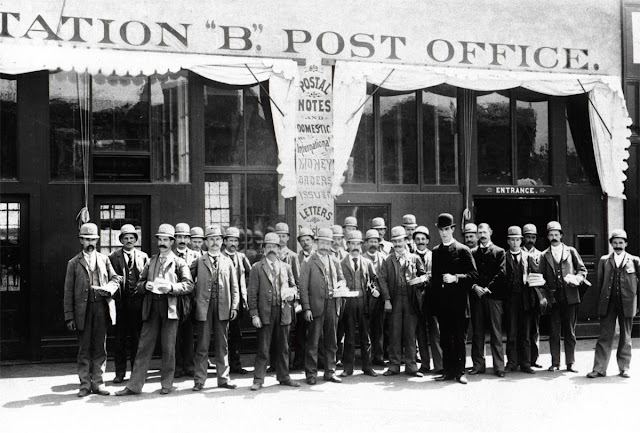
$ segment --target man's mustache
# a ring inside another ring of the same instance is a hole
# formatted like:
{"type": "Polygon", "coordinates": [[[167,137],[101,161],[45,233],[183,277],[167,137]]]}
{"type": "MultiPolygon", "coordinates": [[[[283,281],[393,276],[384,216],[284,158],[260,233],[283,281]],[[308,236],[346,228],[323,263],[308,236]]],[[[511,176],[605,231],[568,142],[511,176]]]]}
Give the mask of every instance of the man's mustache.
{"type": "Polygon", "coordinates": [[[87,249],[89,252],[93,252],[91,251],[95,250],[95,246],[91,245],[89,245],[88,247],[87,245],[87,249]]]}
{"type": "Polygon", "coordinates": [[[167,249],[168,247],[164,245],[159,245],[159,248],[162,249],[167,249]]]}
{"type": "Polygon", "coordinates": [[[616,251],[623,251],[623,248],[621,247],[614,247],[613,249],[616,251]]]}

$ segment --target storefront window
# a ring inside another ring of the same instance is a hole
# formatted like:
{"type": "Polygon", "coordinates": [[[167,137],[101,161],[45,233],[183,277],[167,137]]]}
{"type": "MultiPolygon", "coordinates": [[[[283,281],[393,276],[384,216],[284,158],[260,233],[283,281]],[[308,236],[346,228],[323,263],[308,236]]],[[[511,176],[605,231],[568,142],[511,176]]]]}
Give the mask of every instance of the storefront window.
{"type": "Polygon", "coordinates": [[[565,113],[566,123],[566,141],[567,145],[566,162],[566,179],[567,185],[598,185],[597,172],[593,148],[593,144],[589,119],[588,96],[585,94],[566,97],[566,109],[565,113]]]}
{"type": "Polygon", "coordinates": [[[143,234],[141,229],[143,208],[141,204],[100,204],[100,239],[99,243],[100,251],[105,254],[109,254],[119,249],[122,245],[119,239],[120,235],[120,228],[125,224],[133,224],[138,234],[138,240],[135,245],[137,248],[141,248],[143,234]]]}
{"type": "MultiPolygon", "coordinates": [[[[457,184],[458,165],[457,104],[455,96],[444,96],[424,90],[422,96],[423,142],[423,162],[424,166],[423,175],[425,184],[457,184]]],[[[455,95],[455,88],[452,93],[455,95]]]]}
{"type": "Polygon", "coordinates": [[[478,178],[479,184],[490,184],[507,185],[512,184],[511,143],[511,130],[510,103],[509,98],[497,93],[491,93],[477,98],[477,132],[478,164],[478,178]]]}
{"type": "Polygon", "coordinates": [[[17,92],[17,80],[0,78],[0,179],[17,179],[17,92]]]}
{"type": "Polygon", "coordinates": [[[417,124],[416,93],[380,96],[380,117],[383,167],[382,176],[382,184],[418,184],[417,137],[417,124]]]}
{"type": "Polygon", "coordinates": [[[351,155],[348,162],[348,167],[345,173],[345,183],[351,183],[371,184],[376,182],[375,157],[375,140],[374,117],[373,112],[374,98],[369,98],[362,109],[363,111],[358,130],[351,155]]]}
{"type": "Polygon", "coordinates": [[[20,249],[22,244],[20,237],[21,205],[19,202],[3,202],[0,202],[0,245],[2,246],[1,263],[2,263],[0,276],[1,280],[0,289],[1,292],[12,291],[20,291],[21,276],[20,261],[21,256],[20,249]]]}
{"type": "Polygon", "coordinates": [[[550,185],[549,154],[549,136],[548,101],[530,102],[516,100],[516,122],[517,140],[516,144],[517,154],[517,185],[550,185]]]}

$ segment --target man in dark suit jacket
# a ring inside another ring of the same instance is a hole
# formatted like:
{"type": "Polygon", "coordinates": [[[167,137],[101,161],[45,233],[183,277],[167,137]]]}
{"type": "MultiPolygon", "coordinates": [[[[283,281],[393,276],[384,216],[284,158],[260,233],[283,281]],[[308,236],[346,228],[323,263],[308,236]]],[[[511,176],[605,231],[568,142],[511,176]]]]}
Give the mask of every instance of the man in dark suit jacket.
{"type": "Polygon", "coordinates": [[[547,237],[552,245],[541,254],[540,269],[552,297],[551,326],[549,341],[552,363],[548,371],[558,371],[560,366],[560,352],[561,332],[564,337],[564,342],[567,371],[578,372],[573,367],[575,360],[575,348],[576,342],[575,329],[577,321],[577,309],[580,302],[579,286],[583,283],[587,283],[587,270],[581,258],[575,248],[567,246],[562,242],[563,232],[559,222],[552,221],[547,224],[547,237]]]}
{"type": "MultiPolygon", "coordinates": [[[[373,298],[370,307],[370,335],[372,342],[372,365],[385,367],[387,365],[384,359],[385,348],[388,348],[388,326],[385,327],[384,301],[381,296],[373,298]]],[[[387,256],[385,252],[381,251],[379,247],[382,239],[379,233],[376,229],[369,229],[365,235],[366,249],[363,253],[363,257],[371,261],[378,276],[387,256]]]]}
{"type": "Polygon", "coordinates": [[[134,364],[142,326],[142,312],[143,294],[138,293],[136,289],[138,280],[149,259],[147,254],[134,248],[138,240],[138,234],[134,226],[130,224],[126,224],[121,227],[119,238],[124,247],[112,253],[109,258],[115,272],[123,278],[120,289],[114,297],[116,302],[117,319],[115,329],[115,374],[114,383],[122,383],[126,373],[127,349],[127,339],[130,339],[130,361],[132,370],[134,364]]]}
{"type": "Polygon", "coordinates": [[[344,280],[340,263],[337,258],[330,254],[333,232],[329,229],[323,228],[318,231],[317,241],[318,249],[308,261],[303,264],[300,276],[300,293],[305,319],[309,324],[305,349],[305,372],[308,384],[312,385],[316,384],[318,353],[318,345],[322,333],[325,359],[325,367],[324,380],[339,383],[343,381],[335,374],[337,345],[337,324],[340,313],[341,298],[333,298],[333,291],[339,288],[337,283],[344,280]]]}
{"type": "MultiPolygon", "coordinates": [[[[522,249],[526,252],[530,260],[529,261],[532,266],[530,272],[539,273],[539,269],[542,252],[536,248],[537,235],[537,227],[533,224],[525,224],[522,229],[523,235],[524,236],[522,249]]],[[[531,367],[542,368],[542,366],[538,364],[539,350],[539,329],[540,315],[538,311],[534,310],[532,313],[530,336],[531,346],[531,367]]]]}
{"type": "Polygon", "coordinates": [[[638,312],[638,279],[640,275],[640,258],[627,253],[627,233],[621,229],[613,231],[609,240],[614,250],[612,254],[601,256],[598,267],[598,282],[597,287],[600,291],[598,307],[598,311],[600,318],[600,335],[597,341],[593,371],[586,376],[592,378],[605,376],[610,358],[615,330],[616,318],[620,328],[620,335],[617,352],[617,360],[620,376],[626,378],[630,377],[628,372],[632,355],[631,344],[631,333],[633,322],[633,318],[638,312]]]}
{"type": "MultiPolygon", "coordinates": [[[[294,322],[295,330],[295,339],[293,343],[293,348],[295,352],[295,356],[290,370],[298,370],[304,367],[304,349],[306,341],[306,337],[308,326],[308,322],[304,321],[302,308],[298,307],[299,312],[295,314],[294,322]]],[[[297,239],[302,249],[298,254],[298,259],[300,266],[310,259],[315,251],[315,235],[312,229],[303,226],[299,231],[297,239]]],[[[299,300],[295,300],[293,307],[295,308],[300,305],[299,300]]]]}
{"type": "Polygon", "coordinates": [[[494,374],[499,377],[504,377],[505,373],[504,356],[504,349],[502,339],[503,300],[505,299],[505,251],[491,242],[492,230],[487,223],[478,224],[478,235],[480,243],[472,252],[478,271],[478,280],[472,287],[470,296],[471,320],[473,329],[472,346],[472,355],[473,367],[468,373],[472,375],[485,373],[486,368],[485,361],[485,329],[489,329],[493,362],[494,374]]]}
{"type": "Polygon", "coordinates": [[[265,237],[264,249],[265,257],[251,267],[248,289],[248,302],[252,323],[257,330],[258,350],[255,358],[254,379],[250,390],[257,391],[262,387],[266,373],[270,350],[273,350],[277,379],[281,385],[299,387],[298,383],[293,381],[289,375],[289,327],[292,321],[292,311],[291,304],[297,291],[292,271],[289,265],[278,259],[279,245],[279,239],[276,233],[268,233],[265,237]]]}
{"type": "Polygon", "coordinates": [[[64,315],[66,325],[69,331],[77,331],[79,349],[78,354],[78,372],[80,383],[79,397],[85,397],[92,392],[101,395],[110,395],[104,387],[103,375],[105,371],[107,358],[106,347],[106,336],[108,323],[114,324],[116,320],[115,302],[112,297],[119,289],[121,278],[115,272],[108,257],[96,251],[97,242],[99,238],[97,225],[91,223],[82,224],[79,236],[83,251],[68,261],[64,287],[64,315]]]}
{"type": "Polygon", "coordinates": [[[465,372],[466,345],[465,337],[468,326],[469,312],[469,292],[473,284],[477,281],[478,273],[472,254],[468,247],[456,241],[453,237],[455,226],[452,214],[444,213],[439,215],[437,225],[442,243],[434,248],[432,255],[433,259],[432,270],[432,286],[436,293],[437,315],[439,322],[445,374],[437,377],[437,381],[451,380],[456,379],[463,384],[467,383],[465,372]]]}
{"type": "Polygon", "coordinates": [[[418,370],[416,358],[416,331],[422,293],[421,289],[427,278],[425,269],[416,255],[409,252],[406,243],[406,232],[403,226],[396,226],[391,229],[391,241],[394,247],[392,252],[385,260],[380,273],[379,282],[385,309],[391,316],[389,354],[389,368],[383,375],[388,376],[399,374],[402,354],[404,347],[405,374],[418,377],[424,376],[418,370]]]}

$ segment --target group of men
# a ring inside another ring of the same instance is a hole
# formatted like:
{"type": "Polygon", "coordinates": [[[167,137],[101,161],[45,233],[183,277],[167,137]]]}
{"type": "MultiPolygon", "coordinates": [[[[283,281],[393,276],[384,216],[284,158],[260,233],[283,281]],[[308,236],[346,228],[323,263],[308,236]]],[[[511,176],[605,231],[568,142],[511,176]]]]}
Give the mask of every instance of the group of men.
{"type": "MultiPolygon", "coordinates": [[[[261,390],[269,366],[282,386],[299,387],[288,371],[304,368],[307,384],[316,385],[319,366],[324,371],[323,380],[338,383],[355,372],[356,335],[359,339],[362,372],[377,377],[374,366],[387,367],[384,376],[399,375],[402,363],[406,375],[420,377],[429,370],[437,373],[436,381],[456,380],[466,385],[466,374],[485,374],[485,329],[490,332],[494,374],[501,377],[518,369],[532,375],[538,365],[539,314],[551,313],[550,347],[552,362],[549,371],[559,371],[561,334],[564,338],[566,370],[575,372],[575,330],[581,285],[588,284],[586,267],[576,250],[562,242],[562,226],[554,220],[546,225],[550,247],[543,251],[536,250],[537,230],[533,224],[508,228],[508,252],[492,243],[490,225],[467,223],[463,228],[464,244],[453,239],[456,225],[451,214],[442,213],[436,223],[442,243],[429,250],[430,232],[426,226],[418,226],[414,215],[404,215],[402,225],[391,228],[389,242],[384,239],[387,231],[383,218],[373,218],[371,228],[362,234],[354,217],[347,217],[343,225],[316,231],[300,228],[297,239],[302,249],[297,255],[287,247],[290,235],[288,225],[280,222],[264,238],[263,250],[251,262],[240,250],[240,230],[212,225],[204,230],[184,224],[161,224],[156,235],[159,253],[151,258],[134,247],[139,237],[133,225],[124,225],[119,236],[123,247],[108,257],[97,252],[98,228],[94,223],[83,224],[79,236],[83,251],[68,262],[64,293],[64,313],[68,329],[77,332],[79,346],[78,365],[81,398],[92,393],[107,395],[103,380],[106,364],[106,333],[109,322],[116,325],[115,384],[125,381],[127,353],[125,341],[130,338],[131,375],[126,387],[115,395],[132,395],[141,393],[158,336],[162,346],[161,394],[171,393],[174,378],[183,374],[194,377],[193,392],[202,390],[206,382],[212,331],[218,387],[234,389],[229,373],[246,374],[239,357],[241,337],[239,318],[248,313],[259,339],[251,390],[261,390]],[[466,343],[470,319],[472,326],[472,368],[465,369],[466,343]],[[503,344],[503,315],[507,323],[506,366],[503,344]],[[296,353],[290,366],[290,347],[296,353]],[[343,369],[339,376],[336,371],[340,363],[343,369]]],[[[621,331],[617,358],[621,376],[627,377],[631,355],[631,323],[637,309],[637,282],[640,271],[640,259],[626,252],[626,232],[616,229],[609,240],[615,252],[601,258],[598,268],[599,310],[602,326],[591,377],[605,376],[617,318],[621,331]]]]}

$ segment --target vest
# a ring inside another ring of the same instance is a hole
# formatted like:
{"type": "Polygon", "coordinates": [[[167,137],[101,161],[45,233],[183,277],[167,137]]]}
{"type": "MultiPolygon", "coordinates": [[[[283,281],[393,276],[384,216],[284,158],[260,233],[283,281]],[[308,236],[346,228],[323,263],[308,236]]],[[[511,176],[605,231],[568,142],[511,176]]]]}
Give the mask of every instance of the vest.
{"type": "Polygon", "coordinates": [[[127,259],[128,255],[123,251],[124,260],[125,264],[125,270],[126,282],[125,286],[126,290],[123,295],[132,295],[136,293],[136,285],[139,278],[139,272],[137,268],[133,257],[130,258],[130,262],[127,264],[127,259]]]}
{"type": "MultiPolygon", "coordinates": [[[[363,288],[362,290],[363,285],[361,268],[363,265],[362,261],[360,259],[358,270],[355,271],[355,275],[354,279],[355,287],[358,293],[357,297],[359,298],[363,297],[363,288]]],[[[350,256],[350,259],[353,266],[354,264],[353,259],[350,256]]]]}
{"type": "Polygon", "coordinates": [[[552,253],[552,263],[554,271],[554,275],[556,280],[559,293],[558,299],[562,302],[566,304],[567,302],[565,286],[564,280],[562,276],[562,269],[560,263],[556,261],[556,260],[552,253]]]}
{"type": "MultiPolygon", "coordinates": [[[[615,265],[615,260],[614,262],[613,285],[611,294],[609,302],[614,302],[615,304],[616,312],[621,315],[624,315],[624,311],[622,303],[622,295],[621,291],[623,272],[623,268],[615,265]]],[[[620,264],[624,263],[624,261],[620,264]]]]}
{"type": "Polygon", "coordinates": [[[90,269],[89,274],[90,286],[88,292],[88,302],[98,302],[103,301],[104,297],[95,291],[92,286],[96,285],[98,286],[100,285],[100,281],[99,268],[96,262],[96,267],[92,272],[90,269]]]}

